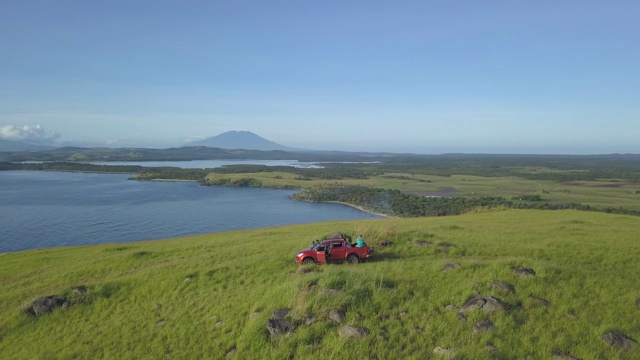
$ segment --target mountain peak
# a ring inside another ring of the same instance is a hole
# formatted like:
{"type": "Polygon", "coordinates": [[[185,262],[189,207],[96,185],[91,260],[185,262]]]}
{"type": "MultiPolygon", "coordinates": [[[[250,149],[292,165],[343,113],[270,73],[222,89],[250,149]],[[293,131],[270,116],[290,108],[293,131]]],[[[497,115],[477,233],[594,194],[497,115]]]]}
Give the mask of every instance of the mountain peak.
{"type": "Polygon", "coordinates": [[[263,138],[256,134],[250,131],[240,131],[232,130],[207,139],[192,142],[187,145],[192,146],[203,146],[227,149],[236,149],[257,150],[266,151],[275,150],[290,151],[294,149],[281,145],[263,138]]]}

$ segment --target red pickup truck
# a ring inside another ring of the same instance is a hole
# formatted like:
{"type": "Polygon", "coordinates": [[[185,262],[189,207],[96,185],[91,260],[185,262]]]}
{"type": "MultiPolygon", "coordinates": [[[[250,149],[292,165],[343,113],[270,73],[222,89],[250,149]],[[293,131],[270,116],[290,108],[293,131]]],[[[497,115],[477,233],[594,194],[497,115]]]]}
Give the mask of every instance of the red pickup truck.
{"type": "Polygon", "coordinates": [[[357,247],[353,246],[340,237],[336,239],[328,239],[321,241],[314,241],[309,248],[301,250],[296,253],[295,261],[300,264],[327,263],[342,262],[347,261],[355,264],[372,256],[376,252],[366,244],[364,247],[357,247]]]}

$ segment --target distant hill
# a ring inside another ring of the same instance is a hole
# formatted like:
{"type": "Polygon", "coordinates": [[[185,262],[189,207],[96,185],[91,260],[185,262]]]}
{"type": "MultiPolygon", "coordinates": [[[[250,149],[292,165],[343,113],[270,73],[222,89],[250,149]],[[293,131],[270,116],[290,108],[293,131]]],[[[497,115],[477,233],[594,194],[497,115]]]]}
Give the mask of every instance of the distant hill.
{"type": "Polygon", "coordinates": [[[25,142],[8,140],[4,139],[0,139],[0,151],[10,152],[17,151],[32,151],[53,149],[53,147],[49,146],[36,145],[29,143],[25,142]]]}
{"type": "Polygon", "coordinates": [[[202,140],[188,143],[187,146],[202,146],[219,148],[224,149],[239,149],[254,150],[269,151],[273,150],[290,151],[296,151],[297,149],[281,145],[263,138],[249,131],[229,131],[219,135],[202,140]]]}

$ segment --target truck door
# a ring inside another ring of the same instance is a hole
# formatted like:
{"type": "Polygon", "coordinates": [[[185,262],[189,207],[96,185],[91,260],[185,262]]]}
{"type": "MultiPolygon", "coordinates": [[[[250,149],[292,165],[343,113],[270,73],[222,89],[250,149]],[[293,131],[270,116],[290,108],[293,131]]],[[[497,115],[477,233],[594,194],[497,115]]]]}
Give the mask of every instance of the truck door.
{"type": "Polygon", "coordinates": [[[329,244],[325,245],[323,245],[319,246],[316,250],[316,254],[317,262],[323,264],[321,263],[326,263],[326,257],[325,250],[325,246],[329,246],[329,244]]]}
{"type": "Polygon", "coordinates": [[[346,260],[346,251],[345,242],[343,241],[333,241],[331,244],[331,260],[334,261],[342,261],[346,260]]]}

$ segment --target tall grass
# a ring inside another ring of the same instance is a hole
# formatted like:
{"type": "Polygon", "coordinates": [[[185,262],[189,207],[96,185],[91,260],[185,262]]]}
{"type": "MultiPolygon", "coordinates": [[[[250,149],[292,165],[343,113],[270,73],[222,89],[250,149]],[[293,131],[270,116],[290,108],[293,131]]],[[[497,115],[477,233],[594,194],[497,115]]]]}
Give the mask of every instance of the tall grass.
{"type": "Polygon", "coordinates": [[[634,302],[640,296],[638,218],[616,215],[570,211],[553,212],[508,210],[483,212],[454,217],[333,222],[223,233],[138,243],[36,250],[0,255],[0,359],[190,358],[275,358],[367,358],[390,359],[432,358],[435,346],[450,349],[461,359],[546,359],[555,351],[566,352],[583,359],[640,358],[638,346],[630,350],[616,350],[599,338],[607,331],[618,330],[637,340],[640,336],[640,311],[634,302]],[[293,262],[295,251],[338,230],[354,237],[361,233],[377,251],[376,259],[357,265],[312,265],[304,273],[293,262]],[[447,305],[459,306],[476,294],[498,297],[507,309],[498,313],[469,312],[464,322],[447,305]],[[74,305],[37,318],[20,313],[36,297],[52,294],[68,295],[74,305]],[[291,308],[289,319],[299,326],[291,335],[271,337],[265,327],[273,309],[291,308]],[[344,324],[362,325],[372,331],[359,341],[339,337],[337,330],[344,324]],[[494,322],[496,330],[491,333],[474,333],[473,325],[484,318],[494,322]],[[339,325],[328,319],[329,310],[337,308],[346,311],[346,321],[339,325]],[[536,277],[522,277],[512,272],[510,266],[524,266],[536,270],[536,277]],[[489,285],[494,280],[514,285],[515,293],[506,293],[489,285]],[[72,289],[80,285],[88,287],[86,295],[75,295],[72,289]],[[444,263],[458,262],[461,267],[444,272],[444,263]],[[382,240],[390,240],[389,247],[376,246],[382,240]],[[419,241],[429,241],[432,246],[416,246],[419,241]],[[316,317],[315,323],[304,325],[308,317],[316,317]],[[446,250],[437,246],[443,243],[454,245],[446,250]]]}

